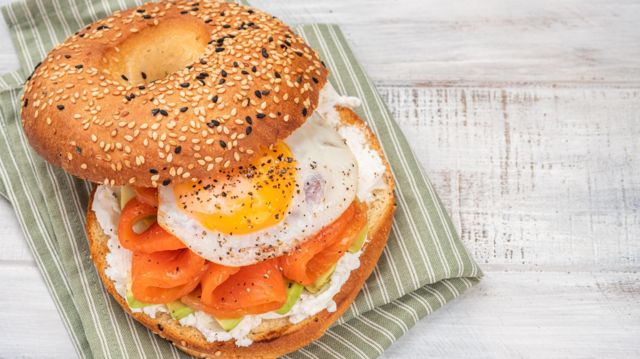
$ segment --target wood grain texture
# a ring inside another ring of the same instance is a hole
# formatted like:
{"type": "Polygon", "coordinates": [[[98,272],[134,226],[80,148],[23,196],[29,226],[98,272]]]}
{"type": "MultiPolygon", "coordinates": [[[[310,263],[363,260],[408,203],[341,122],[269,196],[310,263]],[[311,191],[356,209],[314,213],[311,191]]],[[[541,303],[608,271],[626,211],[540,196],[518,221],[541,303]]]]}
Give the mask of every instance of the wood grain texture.
{"type": "MultiPolygon", "coordinates": [[[[376,83],[424,85],[443,83],[469,84],[538,83],[609,83],[618,86],[637,83],[640,79],[640,33],[637,29],[637,22],[640,17],[640,2],[629,0],[567,0],[560,3],[550,0],[532,2],[527,0],[461,0],[453,2],[430,0],[327,0],[319,1],[253,0],[253,4],[278,16],[289,23],[325,22],[340,24],[359,59],[376,83]]],[[[6,49],[12,49],[11,40],[5,35],[0,40],[0,68],[16,69],[15,55],[6,49]]],[[[14,0],[0,0],[0,4],[10,3],[14,0]]]]}
{"type": "MultiPolygon", "coordinates": [[[[330,22],[340,24],[366,71],[372,76],[462,234],[463,242],[484,268],[487,277],[470,292],[425,319],[385,353],[385,358],[452,358],[640,357],[640,296],[640,125],[640,2],[628,0],[504,1],[499,0],[442,2],[433,0],[331,0],[317,1],[253,0],[254,4],[290,22],[330,22]]],[[[8,309],[0,325],[0,357],[72,358],[73,350],[28,250],[9,204],[0,201],[0,283],[0,307],[8,309]]],[[[19,67],[4,23],[0,23],[0,74],[19,67]]]]}
{"type": "MultiPolygon", "coordinates": [[[[539,271],[488,271],[486,278],[462,297],[448,304],[420,322],[386,352],[383,358],[606,358],[634,358],[640,356],[640,343],[637,339],[640,331],[640,273],[543,272],[539,271]]],[[[7,358],[25,357],[32,358],[72,358],[75,354],[37,270],[33,267],[2,265],[0,269],[0,280],[17,295],[0,295],[0,306],[6,310],[0,323],[0,357],[7,358]]]]}
{"type": "Polygon", "coordinates": [[[569,268],[590,271],[602,269],[613,270],[638,269],[640,265],[640,143],[640,91],[636,89],[620,89],[595,87],[573,88],[529,87],[480,88],[472,87],[422,88],[381,87],[381,92],[460,230],[466,246],[480,263],[533,267],[569,268]]]}
{"type": "Polygon", "coordinates": [[[1,263],[0,268],[0,279],[3,288],[0,294],[0,305],[3,309],[3,318],[0,322],[0,358],[72,358],[76,357],[75,351],[68,336],[65,328],[51,299],[39,272],[34,265],[1,263]]]}
{"type": "Polygon", "coordinates": [[[253,4],[275,14],[290,23],[327,22],[339,24],[352,45],[359,60],[378,83],[393,84],[410,84],[452,83],[475,84],[524,82],[529,83],[598,83],[635,84],[640,78],[640,31],[636,31],[640,14],[640,2],[629,0],[600,1],[596,0],[537,1],[519,0],[470,0],[448,1],[426,0],[325,0],[321,1],[253,0],[253,4]]]}
{"type": "Polygon", "coordinates": [[[422,321],[385,353],[385,358],[562,358],[640,358],[640,343],[637,339],[640,329],[640,273],[612,273],[516,271],[512,272],[490,271],[480,284],[458,299],[442,308],[422,321]]]}

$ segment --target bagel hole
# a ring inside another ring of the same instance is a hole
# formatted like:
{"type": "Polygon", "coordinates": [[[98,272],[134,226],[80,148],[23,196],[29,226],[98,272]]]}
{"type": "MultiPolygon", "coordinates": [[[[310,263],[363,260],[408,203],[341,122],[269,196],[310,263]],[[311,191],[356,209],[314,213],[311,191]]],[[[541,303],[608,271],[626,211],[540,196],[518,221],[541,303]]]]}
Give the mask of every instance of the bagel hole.
{"type": "Polygon", "coordinates": [[[200,21],[188,21],[167,19],[156,26],[145,29],[130,36],[108,52],[106,56],[109,70],[113,78],[125,84],[140,85],[162,79],[182,69],[198,60],[203,54],[209,40],[209,33],[204,23],[200,21]]]}

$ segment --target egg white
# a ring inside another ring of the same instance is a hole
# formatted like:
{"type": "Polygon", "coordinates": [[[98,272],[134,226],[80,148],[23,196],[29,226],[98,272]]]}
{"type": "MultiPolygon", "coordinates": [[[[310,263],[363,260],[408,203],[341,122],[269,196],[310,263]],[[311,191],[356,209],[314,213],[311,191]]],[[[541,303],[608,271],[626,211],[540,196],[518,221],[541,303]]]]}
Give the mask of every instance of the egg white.
{"type": "Polygon", "coordinates": [[[315,113],[307,122],[291,134],[285,141],[291,151],[296,162],[296,187],[287,212],[281,221],[270,227],[251,233],[239,235],[231,235],[207,229],[198,221],[177,207],[173,186],[167,186],[159,189],[158,223],[165,229],[183,241],[189,248],[210,261],[229,266],[246,266],[284,254],[339,217],[356,198],[359,177],[357,159],[341,137],[334,129],[322,124],[315,113]]]}

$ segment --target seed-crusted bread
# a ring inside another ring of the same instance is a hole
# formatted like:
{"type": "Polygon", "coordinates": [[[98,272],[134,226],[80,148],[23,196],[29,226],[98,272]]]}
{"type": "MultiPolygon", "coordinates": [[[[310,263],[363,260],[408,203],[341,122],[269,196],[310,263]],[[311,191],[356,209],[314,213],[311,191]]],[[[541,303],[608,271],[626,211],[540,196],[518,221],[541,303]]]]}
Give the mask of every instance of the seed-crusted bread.
{"type": "Polygon", "coordinates": [[[337,107],[343,126],[356,126],[365,132],[369,146],[379,153],[386,167],[384,178],[387,187],[374,191],[374,198],[368,205],[369,232],[367,241],[360,257],[360,267],[352,271],[348,280],[334,297],[338,309],[333,312],[323,311],[297,324],[291,324],[286,318],[265,320],[249,334],[254,343],[246,347],[237,347],[234,341],[218,342],[208,342],[203,335],[195,328],[182,325],[166,313],[159,313],[153,318],[143,313],[132,313],[125,299],[118,294],[112,281],[104,274],[108,264],[105,257],[109,251],[107,244],[108,238],[97,221],[95,214],[91,209],[92,197],[90,202],[86,226],[91,255],[100,276],[105,286],[123,308],[127,312],[153,332],[170,341],[178,348],[197,357],[260,358],[274,358],[298,349],[321,337],[330,325],[341,316],[357,296],[365,281],[372,272],[387,241],[395,209],[394,184],[389,165],[385,159],[379,143],[374,134],[358,116],[348,108],[337,107]]]}

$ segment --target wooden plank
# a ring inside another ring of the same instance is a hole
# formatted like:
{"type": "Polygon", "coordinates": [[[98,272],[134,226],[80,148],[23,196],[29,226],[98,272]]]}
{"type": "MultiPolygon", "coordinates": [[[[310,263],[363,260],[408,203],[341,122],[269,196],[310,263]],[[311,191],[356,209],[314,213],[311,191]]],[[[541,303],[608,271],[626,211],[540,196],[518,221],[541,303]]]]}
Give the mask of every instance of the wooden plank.
{"type": "Polygon", "coordinates": [[[589,271],[605,269],[639,268],[640,264],[640,153],[640,95],[639,89],[519,87],[491,88],[423,88],[381,87],[380,91],[461,232],[466,246],[480,263],[511,265],[511,270],[523,266],[564,267],[589,271]]]}
{"type": "MultiPolygon", "coordinates": [[[[516,87],[504,88],[430,88],[380,87],[382,94],[461,232],[463,240],[479,263],[514,265],[510,268],[538,266],[564,267],[583,270],[638,268],[640,262],[640,212],[640,143],[640,91],[636,89],[516,87]]],[[[0,242],[0,260],[28,260],[20,232],[10,220],[0,226],[5,239],[0,242]]],[[[12,216],[8,207],[0,208],[8,219],[12,216]]]]}
{"type": "MultiPolygon", "coordinates": [[[[333,0],[316,1],[254,0],[253,4],[278,16],[290,23],[322,22],[340,24],[359,60],[377,83],[422,85],[435,83],[498,84],[519,82],[536,83],[593,83],[637,84],[640,79],[640,32],[636,29],[640,14],[640,2],[625,0],[602,1],[596,0],[571,0],[562,2],[517,0],[506,2],[499,0],[445,2],[433,0],[355,0],[351,1],[333,0]]],[[[13,55],[8,50],[0,55],[0,72],[17,68],[13,55]]],[[[13,48],[4,28],[0,28],[0,45],[4,49],[13,48]]],[[[9,3],[13,0],[0,0],[0,4],[9,3]]]]}
{"type": "MultiPolygon", "coordinates": [[[[384,358],[464,357],[483,358],[508,357],[530,358],[565,357],[639,357],[640,345],[637,339],[640,328],[640,273],[532,272],[512,272],[494,271],[490,269],[480,285],[420,322],[385,353],[384,358]]],[[[0,307],[5,309],[0,326],[0,357],[34,357],[69,358],[75,356],[71,344],[35,267],[1,265],[0,280],[6,288],[11,288],[11,295],[0,295],[0,307]]]]}
{"type": "Polygon", "coordinates": [[[404,84],[455,83],[474,84],[526,82],[545,83],[637,83],[640,78],[640,32],[636,28],[640,15],[640,2],[625,0],[602,1],[596,0],[569,0],[564,2],[516,0],[506,2],[499,0],[464,0],[451,2],[432,0],[356,0],[352,1],[334,0],[315,1],[253,0],[252,4],[270,12],[290,23],[322,22],[340,24],[358,58],[375,81],[387,84],[404,84]]]}
{"type": "Polygon", "coordinates": [[[3,289],[0,298],[0,306],[3,310],[3,318],[0,322],[0,357],[7,358],[73,358],[77,356],[62,322],[37,268],[33,265],[14,265],[5,263],[0,265],[0,281],[3,289]]]}
{"type": "Polygon", "coordinates": [[[12,264],[30,264],[35,265],[35,263],[17,221],[16,216],[11,205],[5,199],[0,199],[0,266],[7,263],[12,264]]]}
{"type": "MultiPolygon", "coordinates": [[[[640,130],[640,32],[636,31],[640,3],[631,1],[567,0],[563,4],[517,0],[506,3],[498,0],[445,2],[410,0],[395,1],[371,0],[304,2],[253,0],[254,4],[291,22],[330,22],[340,24],[360,60],[378,84],[414,84],[414,88],[386,86],[380,90],[461,231],[464,242],[485,269],[487,277],[466,295],[422,321],[386,353],[386,357],[638,357],[640,258],[640,172],[637,140],[640,130]]],[[[0,357],[72,357],[73,350],[7,203],[0,200],[0,279],[11,292],[0,297],[0,307],[9,309],[0,327],[0,357]]],[[[0,28],[0,73],[17,69],[17,60],[4,23],[0,28]]]]}
{"type": "Polygon", "coordinates": [[[640,358],[640,308],[637,304],[640,300],[640,273],[536,272],[510,272],[494,271],[490,269],[482,282],[467,293],[420,322],[385,353],[385,358],[606,358],[640,358]]]}
{"type": "MultiPolygon", "coordinates": [[[[572,88],[442,88],[426,89],[383,87],[381,92],[404,131],[462,233],[466,245],[483,265],[488,274],[477,289],[423,321],[389,350],[387,357],[417,357],[419,352],[438,357],[464,357],[476,352],[490,357],[547,357],[559,352],[571,356],[603,356],[632,357],[639,347],[630,335],[639,331],[638,286],[638,208],[640,204],[637,147],[639,112],[638,91],[632,89],[572,88]],[[633,273],[584,273],[607,268],[637,270],[633,273]]],[[[4,222],[0,258],[22,260],[29,257],[14,220],[4,222]],[[22,250],[9,255],[14,247],[22,250]]],[[[13,277],[18,271],[4,263],[0,268],[6,278],[24,283],[13,290],[22,300],[35,297],[28,294],[39,289],[38,301],[51,301],[34,269],[29,269],[37,280],[13,277]]],[[[27,348],[32,340],[26,329],[6,339],[8,343],[16,342],[27,348]]],[[[0,218],[11,218],[10,207],[0,205],[0,218]]],[[[25,307],[45,305],[39,302],[26,302],[25,307]]],[[[68,340],[62,331],[57,340],[68,340]]]]}

